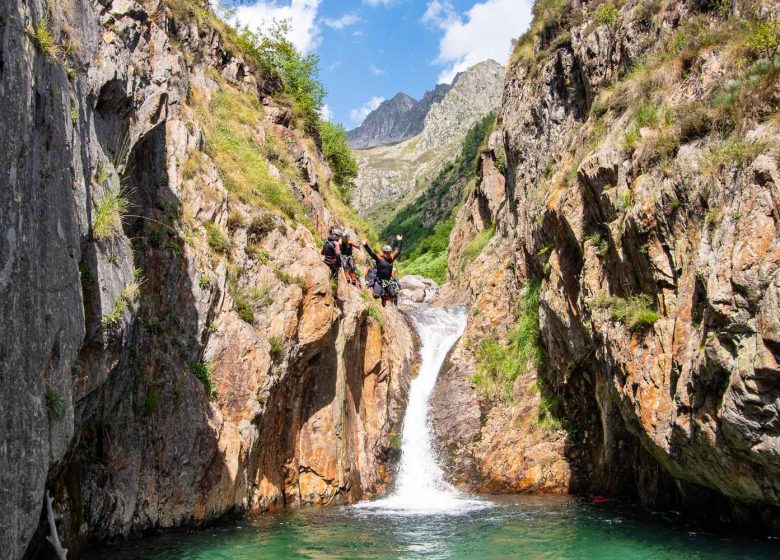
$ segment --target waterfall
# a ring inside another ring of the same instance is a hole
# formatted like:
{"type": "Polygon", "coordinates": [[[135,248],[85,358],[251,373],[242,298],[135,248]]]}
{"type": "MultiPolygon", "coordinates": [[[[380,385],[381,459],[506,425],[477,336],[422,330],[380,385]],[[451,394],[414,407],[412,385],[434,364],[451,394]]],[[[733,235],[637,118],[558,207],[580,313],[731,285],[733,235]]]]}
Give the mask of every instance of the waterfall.
{"type": "Polygon", "coordinates": [[[408,404],[403,424],[401,459],[395,492],[387,498],[372,502],[364,502],[355,506],[363,509],[404,514],[457,513],[487,505],[486,502],[469,498],[445,482],[441,468],[437,464],[432,442],[431,428],[428,419],[428,402],[447,353],[464,332],[466,321],[466,309],[450,309],[422,306],[417,308],[410,314],[421,339],[421,362],[419,374],[411,383],[408,404]]]}

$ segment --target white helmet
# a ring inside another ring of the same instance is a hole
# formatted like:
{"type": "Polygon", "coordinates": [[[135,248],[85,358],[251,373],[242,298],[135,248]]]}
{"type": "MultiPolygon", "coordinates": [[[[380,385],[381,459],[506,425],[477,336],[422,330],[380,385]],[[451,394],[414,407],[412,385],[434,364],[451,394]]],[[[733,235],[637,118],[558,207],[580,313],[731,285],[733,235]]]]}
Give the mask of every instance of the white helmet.
{"type": "Polygon", "coordinates": [[[386,253],[390,253],[392,251],[392,247],[389,245],[385,245],[382,247],[382,251],[386,253]]]}

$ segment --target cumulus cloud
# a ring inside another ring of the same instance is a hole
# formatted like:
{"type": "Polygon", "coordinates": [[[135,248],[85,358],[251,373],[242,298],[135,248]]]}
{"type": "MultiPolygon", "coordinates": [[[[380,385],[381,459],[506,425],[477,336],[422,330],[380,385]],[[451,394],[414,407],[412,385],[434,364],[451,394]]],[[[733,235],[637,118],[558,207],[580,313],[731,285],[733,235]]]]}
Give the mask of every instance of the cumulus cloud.
{"type": "Polygon", "coordinates": [[[370,72],[375,76],[380,76],[385,74],[386,72],[382,69],[372,64],[369,67],[370,72]]]}
{"type": "Polygon", "coordinates": [[[385,99],[382,97],[374,96],[362,106],[351,111],[349,115],[350,120],[355,126],[359,126],[370,112],[376,109],[385,99]]]}
{"type": "Polygon", "coordinates": [[[456,74],[484,60],[493,59],[503,64],[507,62],[511,53],[511,40],[523,34],[529,26],[532,18],[531,9],[533,0],[486,0],[476,3],[463,14],[459,14],[448,0],[431,0],[421,21],[439,28],[444,33],[439,44],[439,52],[435,63],[446,66],[439,76],[439,82],[450,83],[456,74]]]}
{"type": "Polygon", "coordinates": [[[320,31],[317,21],[317,14],[322,0],[293,0],[282,2],[275,0],[259,0],[253,4],[239,6],[235,13],[235,19],[238,24],[247,26],[250,30],[267,29],[276,20],[290,19],[291,28],[288,38],[299,50],[305,53],[310,52],[317,48],[321,40],[320,31]]]}
{"type": "Polygon", "coordinates": [[[321,107],[320,112],[320,118],[326,121],[333,121],[334,117],[334,115],[332,111],[328,105],[326,104],[325,104],[321,107]]]}
{"type": "Polygon", "coordinates": [[[361,21],[357,15],[353,13],[347,13],[342,16],[338,18],[324,18],[322,21],[325,25],[334,29],[339,30],[344,29],[344,28],[355,24],[361,21]]]}

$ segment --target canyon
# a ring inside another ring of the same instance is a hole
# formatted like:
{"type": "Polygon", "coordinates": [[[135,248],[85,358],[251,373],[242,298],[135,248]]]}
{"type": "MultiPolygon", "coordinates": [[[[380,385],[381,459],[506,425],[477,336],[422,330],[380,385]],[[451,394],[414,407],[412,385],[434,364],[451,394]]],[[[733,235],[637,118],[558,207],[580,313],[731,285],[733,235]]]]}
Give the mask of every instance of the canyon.
{"type": "Polygon", "coordinates": [[[359,169],[350,203],[323,139],[326,123],[315,122],[251,43],[200,2],[184,0],[3,1],[0,40],[0,193],[0,426],[0,499],[8,511],[0,521],[2,558],[50,558],[45,496],[50,494],[58,535],[73,556],[92,545],[137,537],[151,531],[208,526],[232,514],[351,503],[385,496],[395,480],[409,388],[420,367],[419,337],[407,314],[416,305],[466,308],[465,330],[446,358],[430,398],[429,418],[443,478],[464,492],[593,495],[628,499],[648,507],[775,536],[780,530],[780,30],[777,1],[537,0],[530,29],[516,39],[508,66],[483,61],[417,100],[399,93],[348,134],[359,169]],[[402,227],[401,217],[421,227],[413,257],[437,261],[444,285],[410,275],[402,279],[402,307],[382,307],[358,287],[331,277],[319,250],[334,227],[377,242],[373,229],[402,227]]]}

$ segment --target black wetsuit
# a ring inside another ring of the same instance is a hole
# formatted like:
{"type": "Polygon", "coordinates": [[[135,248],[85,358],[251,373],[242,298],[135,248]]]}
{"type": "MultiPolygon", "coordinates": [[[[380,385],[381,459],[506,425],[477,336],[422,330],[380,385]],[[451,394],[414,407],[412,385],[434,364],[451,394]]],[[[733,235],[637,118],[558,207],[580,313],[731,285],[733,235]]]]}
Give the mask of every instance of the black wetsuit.
{"type": "Polygon", "coordinates": [[[393,264],[400,254],[402,249],[402,240],[393,253],[388,257],[376,255],[369,246],[365,245],[366,250],[376,264],[377,280],[374,284],[373,294],[377,298],[382,297],[383,306],[386,298],[394,298],[397,294],[393,284],[393,264]]]}
{"type": "Polygon", "coordinates": [[[337,277],[339,269],[341,266],[341,262],[339,254],[339,238],[331,233],[323,247],[321,253],[324,257],[324,262],[331,270],[332,277],[337,277]]]}

